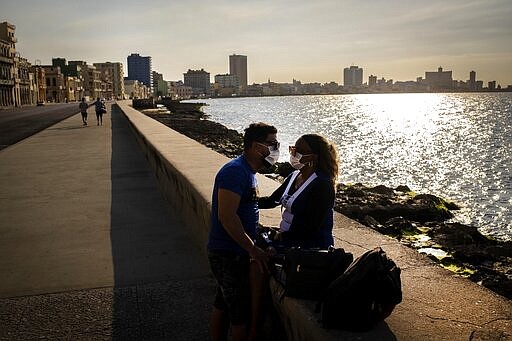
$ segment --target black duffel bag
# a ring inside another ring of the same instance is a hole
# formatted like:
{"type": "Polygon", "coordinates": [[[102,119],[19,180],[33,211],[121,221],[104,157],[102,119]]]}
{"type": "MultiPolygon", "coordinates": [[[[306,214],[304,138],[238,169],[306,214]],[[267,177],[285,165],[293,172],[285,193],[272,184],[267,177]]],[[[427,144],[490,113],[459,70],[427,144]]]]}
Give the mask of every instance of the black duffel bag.
{"type": "Polygon", "coordinates": [[[284,285],[284,295],[297,298],[318,300],[322,298],[326,290],[330,283],[343,273],[353,260],[353,255],[344,251],[342,248],[331,248],[327,250],[313,249],[306,249],[294,247],[289,249],[285,252],[282,267],[283,276],[278,280],[284,285]]]}

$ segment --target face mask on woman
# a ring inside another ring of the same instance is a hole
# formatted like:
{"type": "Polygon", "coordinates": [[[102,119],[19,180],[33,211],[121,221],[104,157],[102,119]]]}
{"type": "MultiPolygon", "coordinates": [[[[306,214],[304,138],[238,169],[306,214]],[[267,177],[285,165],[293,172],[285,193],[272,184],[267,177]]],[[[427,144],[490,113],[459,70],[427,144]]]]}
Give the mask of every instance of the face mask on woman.
{"type": "Polygon", "coordinates": [[[300,162],[300,160],[302,157],[301,153],[295,152],[295,155],[290,155],[290,163],[293,168],[299,170],[304,167],[304,164],[300,162]]]}

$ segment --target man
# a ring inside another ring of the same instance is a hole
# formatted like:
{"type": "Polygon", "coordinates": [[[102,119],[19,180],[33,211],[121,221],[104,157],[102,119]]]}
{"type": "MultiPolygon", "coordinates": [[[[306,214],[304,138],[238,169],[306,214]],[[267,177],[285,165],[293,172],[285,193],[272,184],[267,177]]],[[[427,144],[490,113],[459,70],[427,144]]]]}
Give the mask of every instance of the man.
{"type": "MultiPolygon", "coordinates": [[[[269,253],[254,244],[256,229],[259,220],[258,205],[258,190],[255,172],[276,162],[279,157],[279,144],[277,140],[277,128],[264,123],[253,123],[244,132],[244,150],[242,155],[232,160],[223,166],[216,175],[212,197],[212,227],[209,234],[207,247],[209,260],[212,272],[217,281],[218,287],[210,322],[210,335],[212,340],[223,340],[227,338],[228,326],[230,327],[232,340],[247,340],[248,335],[249,319],[251,312],[251,293],[253,302],[256,296],[250,291],[251,283],[250,278],[259,277],[253,274],[257,271],[266,272],[269,253]]],[[[250,331],[253,336],[255,332],[254,328],[250,331]]]]}
{"type": "Polygon", "coordinates": [[[85,98],[83,97],[79,105],[79,107],[81,114],[84,127],[85,126],[87,125],[87,110],[89,106],[85,101],[85,98]]]}

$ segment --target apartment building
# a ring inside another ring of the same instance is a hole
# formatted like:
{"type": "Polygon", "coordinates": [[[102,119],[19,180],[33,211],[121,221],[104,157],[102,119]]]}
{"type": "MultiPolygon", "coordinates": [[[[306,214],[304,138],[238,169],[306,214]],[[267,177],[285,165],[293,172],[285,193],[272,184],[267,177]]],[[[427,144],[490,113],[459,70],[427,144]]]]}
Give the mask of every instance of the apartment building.
{"type": "Polygon", "coordinates": [[[30,69],[31,65],[26,58],[23,58],[15,54],[14,61],[14,65],[15,79],[13,91],[14,91],[14,105],[16,106],[35,105],[34,98],[31,92],[33,89],[37,89],[34,83],[34,79],[33,75],[30,75],[30,69]]]}
{"type": "Polygon", "coordinates": [[[452,71],[443,71],[443,67],[439,67],[437,72],[425,72],[425,82],[433,89],[446,89],[453,88],[452,71]]]}
{"type": "Polygon", "coordinates": [[[215,83],[219,84],[219,86],[226,88],[238,88],[240,84],[239,76],[238,75],[230,74],[219,74],[214,76],[215,83]]]}
{"type": "Polygon", "coordinates": [[[0,38],[0,107],[9,107],[14,106],[14,98],[13,94],[14,84],[14,60],[13,55],[11,52],[11,43],[7,41],[0,38]]]}
{"type": "Polygon", "coordinates": [[[0,107],[11,107],[15,105],[14,91],[15,81],[15,71],[14,58],[16,53],[15,44],[17,41],[14,35],[15,30],[15,26],[7,22],[0,23],[0,107]]]}
{"type": "Polygon", "coordinates": [[[145,99],[149,97],[151,93],[151,89],[141,82],[137,80],[125,79],[124,81],[124,85],[126,93],[129,99],[145,99]]]}
{"type": "Polygon", "coordinates": [[[111,82],[111,89],[109,89],[108,81],[104,86],[106,94],[105,97],[111,97],[117,99],[125,99],[124,75],[124,71],[123,64],[119,62],[107,62],[103,63],[92,63],[98,70],[102,72],[103,77],[111,82]]]}
{"type": "Polygon", "coordinates": [[[183,82],[181,81],[168,81],[168,92],[169,96],[173,99],[189,99],[191,98],[193,94],[192,87],[189,86],[185,86],[183,82]]]}
{"type": "Polygon", "coordinates": [[[198,96],[209,95],[210,89],[210,74],[203,69],[199,70],[193,70],[189,69],[184,75],[184,85],[192,87],[193,95],[198,96]]]}
{"type": "Polygon", "coordinates": [[[58,103],[65,102],[66,98],[65,93],[66,93],[66,89],[64,77],[59,66],[48,65],[46,66],[42,66],[44,69],[45,80],[46,86],[46,100],[50,102],[58,103]]]}

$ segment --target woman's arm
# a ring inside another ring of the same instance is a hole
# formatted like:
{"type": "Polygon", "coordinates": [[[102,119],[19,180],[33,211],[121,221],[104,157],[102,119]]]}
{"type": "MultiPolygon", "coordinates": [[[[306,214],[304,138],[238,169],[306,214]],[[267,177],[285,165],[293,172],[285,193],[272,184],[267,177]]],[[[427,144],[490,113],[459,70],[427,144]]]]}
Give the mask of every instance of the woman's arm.
{"type": "Polygon", "coordinates": [[[260,197],[258,200],[258,208],[261,209],[266,209],[273,208],[279,205],[279,202],[285,190],[287,185],[290,180],[290,177],[288,177],[281,186],[280,186],[269,196],[264,197],[260,197]]]}

